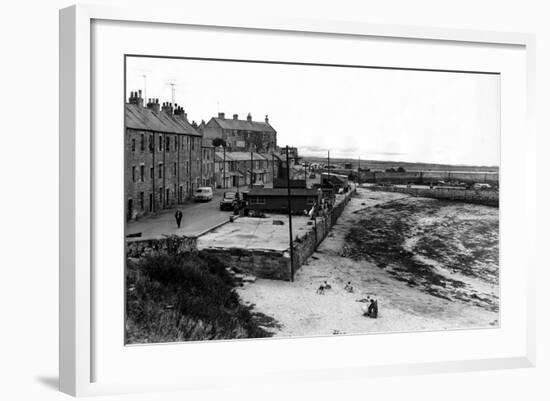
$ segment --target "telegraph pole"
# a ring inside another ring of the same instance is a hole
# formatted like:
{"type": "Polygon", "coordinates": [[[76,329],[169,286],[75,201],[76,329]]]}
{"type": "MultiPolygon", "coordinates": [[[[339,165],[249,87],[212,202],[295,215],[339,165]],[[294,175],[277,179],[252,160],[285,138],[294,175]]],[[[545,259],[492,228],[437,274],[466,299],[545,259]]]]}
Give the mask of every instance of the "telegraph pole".
{"type": "Polygon", "coordinates": [[[253,182],[253,153],[251,150],[250,155],[250,188],[252,188],[253,182]]]}
{"type": "Polygon", "coordinates": [[[224,143],[223,148],[223,183],[222,185],[223,189],[226,189],[226,147],[224,143]]]}
{"type": "Polygon", "coordinates": [[[293,243],[292,220],[291,195],[290,180],[289,149],[287,144],[286,149],[286,161],[287,167],[286,171],[287,187],[287,200],[288,208],[289,228],[290,250],[290,262],[291,274],[290,281],[293,282],[294,280],[294,258],[293,243]]]}

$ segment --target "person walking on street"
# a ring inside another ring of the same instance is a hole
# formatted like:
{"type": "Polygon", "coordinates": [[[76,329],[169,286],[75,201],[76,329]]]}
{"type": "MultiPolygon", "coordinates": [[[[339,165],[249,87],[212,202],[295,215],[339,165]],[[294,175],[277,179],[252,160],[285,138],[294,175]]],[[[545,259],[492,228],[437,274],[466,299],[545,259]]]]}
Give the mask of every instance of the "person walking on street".
{"type": "Polygon", "coordinates": [[[181,223],[183,215],[183,213],[178,209],[175,213],[175,217],[177,224],[178,228],[182,227],[181,226],[181,223]]]}

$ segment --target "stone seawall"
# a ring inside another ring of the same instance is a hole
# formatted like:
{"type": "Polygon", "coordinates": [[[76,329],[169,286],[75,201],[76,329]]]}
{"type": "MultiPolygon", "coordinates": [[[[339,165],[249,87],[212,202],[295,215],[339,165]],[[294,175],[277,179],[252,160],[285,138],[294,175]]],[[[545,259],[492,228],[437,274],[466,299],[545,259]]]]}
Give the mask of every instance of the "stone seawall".
{"type": "Polygon", "coordinates": [[[340,200],[326,216],[316,218],[312,230],[308,231],[308,233],[295,241],[293,250],[295,271],[296,271],[302,266],[309,256],[311,256],[318,246],[326,237],[329,233],[331,228],[336,224],[338,219],[351,199],[349,198],[356,192],[355,189],[347,193],[344,198],[340,200]]]}
{"type": "Polygon", "coordinates": [[[445,181],[458,181],[468,183],[487,183],[493,185],[498,185],[499,181],[499,172],[450,172],[428,171],[388,172],[373,172],[361,171],[360,176],[361,182],[366,183],[378,183],[409,184],[429,184],[430,182],[445,181]]]}
{"type": "Polygon", "coordinates": [[[394,192],[408,194],[416,197],[437,198],[435,199],[449,200],[461,202],[479,204],[499,207],[499,192],[492,190],[468,190],[462,189],[440,188],[429,189],[427,188],[412,188],[383,186],[372,186],[368,188],[375,191],[394,192]]]}
{"type": "Polygon", "coordinates": [[[197,249],[197,237],[191,237],[177,236],[173,235],[160,239],[152,239],[146,240],[134,239],[126,241],[126,256],[128,257],[137,258],[146,256],[163,254],[172,255],[185,252],[196,251],[197,249]]]}
{"type": "Polygon", "coordinates": [[[235,268],[242,272],[262,278],[290,281],[291,277],[290,255],[286,252],[282,252],[256,249],[251,250],[239,248],[205,248],[199,252],[207,255],[216,257],[220,259],[230,267],[235,268]]]}

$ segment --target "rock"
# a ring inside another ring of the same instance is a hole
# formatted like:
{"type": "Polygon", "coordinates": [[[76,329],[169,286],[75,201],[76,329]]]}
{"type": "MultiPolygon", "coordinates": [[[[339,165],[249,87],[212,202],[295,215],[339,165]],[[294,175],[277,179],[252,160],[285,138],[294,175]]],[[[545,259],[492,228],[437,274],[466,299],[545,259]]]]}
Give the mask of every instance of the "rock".
{"type": "Polygon", "coordinates": [[[241,279],[245,282],[254,282],[256,281],[256,277],[254,276],[246,276],[241,279]]]}
{"type": "Polygon", "coordinates": [[[284,225],[284,222],[279,220],[273,220],[273,223],[271,224],[276,225],[284,225]]]}
{"type": "Polygon", "coordinates": [[[234,274],[234,278],[237,280],[242,280],[246,277],[245,276],[244,274],[236,273],[238,274],[234,274]]]}

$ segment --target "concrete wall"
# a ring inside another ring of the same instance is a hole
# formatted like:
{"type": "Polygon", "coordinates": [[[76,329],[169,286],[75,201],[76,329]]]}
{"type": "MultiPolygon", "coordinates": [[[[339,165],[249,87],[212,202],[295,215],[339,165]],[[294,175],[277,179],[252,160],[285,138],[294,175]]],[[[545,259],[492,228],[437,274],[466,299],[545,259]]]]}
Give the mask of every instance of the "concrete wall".
{"type": "Polygon", "coordinates": [[[479,204],[491,206],[499,206],[499,192],[492,190],[471,190],[457,189],[441,188],[427,189],[411,188],[395,187],[373,186],[368,189],[378,191],[391,192],[395,192],[407,194],[414,196],[440,199],[479,204]]]}
{"type": "Polygon", "coordinates": [[[401,184],[414,183],[419,184],[440,181],[459,181],[467,183],[488,183],[494,185],[498,185],[499,181],[499,173],[493,172],[445,172],[441,171],[407,172],[402,173],[396,172],[371,172],[361,171],[361,182],[375,183],[378,182],[387,182],[397,184],[401,184]]]}

